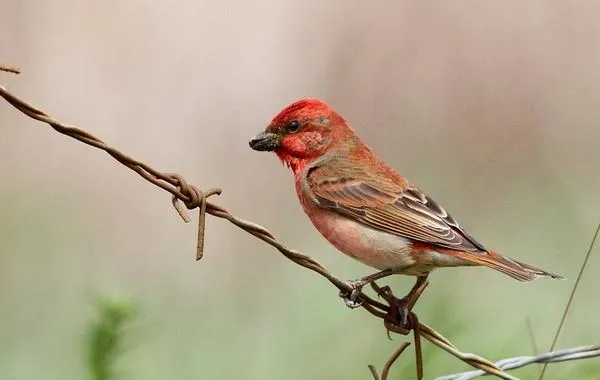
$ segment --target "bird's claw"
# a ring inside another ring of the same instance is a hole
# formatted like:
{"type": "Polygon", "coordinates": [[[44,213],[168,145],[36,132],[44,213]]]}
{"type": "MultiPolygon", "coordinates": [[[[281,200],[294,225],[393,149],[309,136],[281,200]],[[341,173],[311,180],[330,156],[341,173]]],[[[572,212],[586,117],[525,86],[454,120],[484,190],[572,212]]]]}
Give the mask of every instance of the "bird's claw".
{"type": "Polygon", "coordinates": [[[352,290],[344,290],[340,292],[340,297],[342,297],[346,306],[350,308],[358,308],[363,304],[364,300],[360,298],[360,294],[364,285],[365,285],[364,281],[360,280],[352,280],[347,282],[347,284],[352,290]]]}
{"type": "Polygon", "coordinates": [[[390,300],[389,299],[394,297],[394,296],[390,287],[386,285],[377,289],[377,296],[386,300],[390,300]]]}

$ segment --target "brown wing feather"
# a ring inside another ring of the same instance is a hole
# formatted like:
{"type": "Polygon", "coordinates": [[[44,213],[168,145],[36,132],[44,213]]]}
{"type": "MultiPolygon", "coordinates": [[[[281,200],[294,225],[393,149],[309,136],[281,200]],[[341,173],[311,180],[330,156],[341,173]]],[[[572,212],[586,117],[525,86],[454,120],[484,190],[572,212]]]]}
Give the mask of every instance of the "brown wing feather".
{"type": "Polygon", "coordinates": [[[308,186],[321,207],[324,207],[356,220],[361,223],[372,228],[418,241],[452,249],[471,252],[487,251],[480,243],[463,231],[455,219],[433,200],[414,186],[399,184],[384,174],[390,174],[390,168],[384,167],[386,173],[371,173],[364,170],[361,165],[354,165],[347,157],[340,162],[311,168],[306,175],[308,186]]]}

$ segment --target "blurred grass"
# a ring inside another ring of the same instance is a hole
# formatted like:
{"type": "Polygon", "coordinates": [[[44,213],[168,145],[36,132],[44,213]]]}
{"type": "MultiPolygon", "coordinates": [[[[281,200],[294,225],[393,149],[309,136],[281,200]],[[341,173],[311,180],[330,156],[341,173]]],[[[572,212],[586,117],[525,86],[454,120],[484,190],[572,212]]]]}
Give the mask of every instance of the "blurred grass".
{"type": "MultiPolygon", "coordinates": [[[[367,364],[381,366],[403,337],[388,341],[381,323],[359,310],[347,310],[329,283],[309,272],[301,270],[261,243],[257,259],[264,258],[274,269],[264,281],[265,272],[248,261],[239,273],[247,275],[241,288],[227,286],[228,272],[219,269],[215,261],[220,256],[209,248],[205,261],[192,266],[198,270],[193,276],[207,277],[211,272],[224,279],[196,289],[178,285],[178,271],[164,272],[147,284],[138,284],[138,271],[146,271],[142,265],[119,276],[120,287],[138,295],[151,321],[151,335],[122,358],[118,349],[121,334],[127,335],[127,314],[121,310],[122,303],[101,303],[91,320],[86,310],[92,293],[104,288],[114,275],[95,277],[102,263],[122,257],[94,259],[100,251],[88,249],[90,232],[109,227],[92,223],[86,226],[80,223],[87,209],[72,207],[72,197],[55,198],[51,204],[40,201],[17,202],[14,194],[0,191],[5,210],[0,216],[0,246],[5,247],[4,265],[0,267],[3,285],[0,333],[0,378],[24,380],[41,376],[51,379],[78,379],[86,368],[79,364],[82,354],[78,340],[86,339],[85,357],[95,376],[103,379],[110,376],[116,362],[129,379],[213,379],[244,375],[248,379],[257,378],[369,379],[367,364]],[[36,357],[36,366],[30,366],[30,357],[36,357]],[[69,235],[56,235],[57,231],[70,231],[69,235]],[[74,266],[91,270],[73,270],[74,266]]],[[[573,249],[570,258],[573,270],[561,270],[570,280],[560,282],[543,280],[525,285],[515,283],[494,272],[483,269],[441,271],[434,274],[432,285],[416,308],[421,319],[438,330],[464,351],[475,352],[491,360],[532,353],[524,319],[530,316],[538,343],[543,349],[548,346],[589,239],[582,233],[581,248],[573,249]]],[[[593,256],[558,347],[595,343],[599,337],[590,333],[596,324],[589,316],[597,307],[594,289],[597,254],[593,256]]],[[[464,365],[425,341],[424,346],[426,378],[469,369],[464,365]]],[[[597,359],[585,361],[550,365],[546,379],[591,379],[598,370],[597,359]]],[[[352,278],[369,270],[341,256],[331,255],[324,260],[328,266],[342,276],[352,278]]],[[[414,378],[413,350],[409,348],[392,369],[393,378],[414,378]]],[[[295,244],[322,259],[322,250],[331,250],[323,240],[295,244]]],[[[400,292],[411,284],[412,280],[398,275],[388,281],[400,292]]],[[[540,366],[533,366],[514,372],[524,379],[535,378],[540,366]]],[[[118,243],[102,240],[95,245],[118,251],[118,243]]],[[[183,267],[190,267],[191,257],[181,257],[183,267]]]]}
{"type": "MultiPolygon", "coordinates": [[[[116,369],[128,360],[127,354],[131,354],[136,349],[131,344],[131,325],[137,314],[137,305],[130,299],[112,295],[96,299],[93,315],[87,326],[86,344],[87,366],[90,380],[105,380],[141,378],[140,371],[129,372],[126,377],[116,369]]],[[[447,363],[448,354],[425,341],[423,353],[425,367],[425,378],[473,369],[452,358],[455,363],[447,363]]],[[[553,378],[594,379],[598,372],[598,364],[592,359],[585,361],[551,364],[551,371],[556,377],[546,377],[553,378]]],[[[406,379],[415,378],[414,359],[414,352],[407,350],[393,366],[388,379],[406,379]]],[[[515,356],[515,352],[522,352],[526,326],[514,332],[513,336],[494,350],[496,359],[515,356]]],[[[440,302],[437,317],[428,322],[434,326],[445,325],[445,328],[451,330],[453,335],[459,335],[468,328],[466,322],[454,321],[448,326],[448,320],[442,316],[452,311],[448,303],[440,302]]],[[[342,356],[328,366],[329,372],[323,365],[317,366],[322,373],[314,373],[315,378],[327,378],[327,371],[332,376],[344,369],[342,356]],[[335,369],[334,365],[341,366],[335,369]]],[[[512,371],[511,374],[523,379],[536,379],[540,369],[540,365],[531,365],[524,368],[512,371]]],[[[314,355],[302,349],[280,352],[283,357],[298,357],[300,361],[310,360],[314,355]]],[[[379,356],[377,362],[383,362],[390,353],[385,353],[382,348],[373,346],[379,356]]],[[[370,379],[365,367],[364,375],[361,374],[362,368],[357,368],[352,371],[356,374],[352,378],[370,379]]],[[[300,335],[292,345],[298,347],[304,347],[316,342],[306,342],[300,335]]],[[[393,334],[393,345],[398,345],[400,341],[409,340],[412,344],[412,337],[407,338],[393,334]]],[[[326,346],[332,337],[322,336],[318,345],[326,346]]],[[[198,378],[209,378],[205,372],[198,372],[198,378]]],[[[221,358],[220,365],[235,364],[226,362],[228,358],[221,358]]],[[[317,356],[309,367],[317,363],[317,356]]],[[[284,374],[289,368],[281,369],[284,374]]],[[[179,379],[179,375],[173,374],[179,379]]]]}
{"type": "Polygon", "coordinates": [[[136,315],[136,305],[130,300],[126,299],[121,296],[104,296],[96,301],[94,319],[88,324],[87,345],[87,364],[89,371],[89,376],[90,380],[112,380],[124,377],[118,375],[117,370],[118,362],[125,353],[125,341],[127,337],[127,331],[132,321],[136,315]]]}

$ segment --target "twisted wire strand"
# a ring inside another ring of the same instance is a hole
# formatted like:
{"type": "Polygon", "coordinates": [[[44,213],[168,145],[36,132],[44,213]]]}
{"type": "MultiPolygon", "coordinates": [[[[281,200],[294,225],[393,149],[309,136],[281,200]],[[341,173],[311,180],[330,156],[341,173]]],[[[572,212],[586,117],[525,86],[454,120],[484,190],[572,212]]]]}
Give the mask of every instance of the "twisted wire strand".
{"type": "MultiPolygon", "coordinates": [[[[534,356],[521,356],[503,359],[495,363],[496,366],[504,370],[511,370],[521,368],[528,365],[536,363],[552,363],[600,357],[600,344],[583,346],[553,351],[544,353],[534,356]]],[[[476,371],[470,371],[447,375],[435,378],[434,380],[468,380],[480,377],[486,375],[485,371],[478,370],[476,371]]]]}

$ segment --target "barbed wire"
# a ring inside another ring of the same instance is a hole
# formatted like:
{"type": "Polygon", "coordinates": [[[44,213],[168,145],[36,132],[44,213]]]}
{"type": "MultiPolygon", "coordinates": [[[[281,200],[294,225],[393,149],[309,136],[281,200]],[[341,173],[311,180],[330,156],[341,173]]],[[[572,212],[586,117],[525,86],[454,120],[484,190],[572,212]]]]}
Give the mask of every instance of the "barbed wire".
{"type": "MultiPolygon", "coordinates": [[[[170,193],[173,206],[184,221],[189,223],[190,219],[183,205],[189,210],[199,208],[196,256],[197,261],[202,257],[204,248],[205,214],[224,219],[273,247],[293,262],[319,274],[331,282],[338,290],[347,294],[355,288],[351,284],[338,278],[312,257],[284,245],[266,228],[233,215],[226,209],[208,201],[207,198],[221,193],[221,189],[213,188],[203,191],[186,181],[180,174],[161,172],[138,160],[121,152],[90,133],[74,125],[63,123],[51,117],[43,111],[6,90],[0,85],[0,95],[10,104],[26,116],[49,125],[56,131],[91,146],[104,151],[120,163],[139,174],[144,179],[170,193]]],[[[402,335],[407,335],[412,332],[414,336],[417,376],[420,380],[423,376],[423,366],[421,346],[422,337],[464,362],[478,369],[477,373],[491,374],[503,379],[518,380],[504,371],[502,367],[474,354],[462,352],[447,339],[428,325],[421,323],[413,312],[408,313],[408,322],[403,320],[399,307],[400,300],[374,283],[371,283],[372,289],[388,303],[380,302],[368,296],[361,290],[358,295],[362,308],[378,318],[382,319],[387,330],[402,335]]],[[[380,378],[373,366],[368,366],[375,380],[386,380],[390,368],[409,343],[405,342],[388,360],[380,378]]],[[[562,360],[545,359],[547,354],[553,358],[553,352],[534,357],[549,362],[580,359],[594,356],[586,355],[577,356],[577,352],[562,356],[562,360]]],[[[0,65],[0,70],[15,73],[21,72],[17,68],[0,65]]],[[[521,366],[539,361],[524,362],[521,366]]],[[[506,366],[505,369],[518,368],[506,366]]],[[[429,284],[425,283],[422,290],[429,284]]]]}
{"type": "Polygon", "coordinates": [[[20,74],[21,72],[19,68],[13,66],[3,65],[5,64],[0,64],[0,71],[3,71],[15,74],[20,74]]]}
{"type": "MultiPolygon", "coordinates": [[[[517,369],[535,363],[554,363],[589,358],[600,357],[600,344],[595,345],[585,346],[571,348],[549,352],[534,356],[523,356],[504,359],[496,362],[496,366],[504,370],[508,370],[517,369]]],[[[438,377],[433,380],[470,380],[487,374],[483,371],[469,371],[438,377]]]]}

